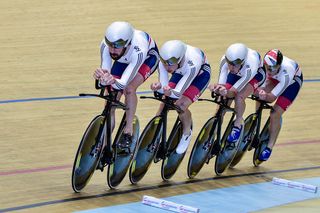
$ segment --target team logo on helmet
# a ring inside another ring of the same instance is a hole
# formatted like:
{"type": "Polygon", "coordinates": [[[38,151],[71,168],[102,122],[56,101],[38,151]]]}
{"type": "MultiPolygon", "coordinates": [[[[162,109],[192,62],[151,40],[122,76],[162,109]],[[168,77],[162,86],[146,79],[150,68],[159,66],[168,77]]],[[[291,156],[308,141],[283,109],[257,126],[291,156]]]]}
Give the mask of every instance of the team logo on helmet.
{"type": "Polygon", "coordinates": [[[267,70],[272,73],[276,73],[279,72],[280,68],[283,58],[283,56],[281,52],[277,49],[272,49],[267,52],[264,57],[264,66],[266,69],[267,70]]]}
{"type": "Polygon", "coordinates": [[[264,59],[264,63],[270,66],[274,66],[277,65],[277,55],[278,55],[276,50],[272,50],[270,51],[266,54],[266,55],[264,59]]]}

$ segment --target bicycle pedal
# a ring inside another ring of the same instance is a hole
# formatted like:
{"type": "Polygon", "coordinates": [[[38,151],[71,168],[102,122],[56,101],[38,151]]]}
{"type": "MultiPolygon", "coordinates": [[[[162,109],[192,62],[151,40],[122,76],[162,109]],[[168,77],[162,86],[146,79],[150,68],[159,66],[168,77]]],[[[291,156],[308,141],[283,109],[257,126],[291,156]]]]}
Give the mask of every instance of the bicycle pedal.
{"type": "Polygon", "coordinates": [[[104,167],[105,167],[101,161],[99,161],[99,163],[97,165],[96,170],[100,170],[102,173],[104,171],[104,167]]]}
{"type": "Polygon", "coordinates": [[[106,150],[106,152],[102,157],[100,161],[102,162],[102,164],[106,166],[107,165],[109,165],[113,163],[115,159],[115,155],[114,152],[110,151],[112,152],[109,151],[108,153],[106,150]]]}
{"type": "Polygon", "coordinates": [[[159,163],[157,162],[161,161],[161,158],[159,158],[155,157],[154,159],[154,163],[159,163]]]}
{"type": "Polygon", "coordinates": [[[255,140],[252,142],[250,149],[249,147],[249,151],[253,149],[254,147],[256,149],[258,147],[259,143],[259,141],[255,140]]]}
{"type": "Polygon", "coordinates": [[[218,154],[221,149],[221,146],[220,145],[216,143],[212,148],[210,155],[211,156],[213,156],[211,158],[216,155],[218,154]]]}
{"type": "Polygon", "coordinates": [[[161,160],[165,159],[166,155],[164,152],[160,152],[158,151],[154,159],[155,159],[154,162],[156,163],[160,161],[161,160]]]}
{"type": "Polygon", "coordinates": [[[210,160],[210,159],[214,156],[210,154],[206,160],[206,162],[204,163],[209,164],[210,160]]]}

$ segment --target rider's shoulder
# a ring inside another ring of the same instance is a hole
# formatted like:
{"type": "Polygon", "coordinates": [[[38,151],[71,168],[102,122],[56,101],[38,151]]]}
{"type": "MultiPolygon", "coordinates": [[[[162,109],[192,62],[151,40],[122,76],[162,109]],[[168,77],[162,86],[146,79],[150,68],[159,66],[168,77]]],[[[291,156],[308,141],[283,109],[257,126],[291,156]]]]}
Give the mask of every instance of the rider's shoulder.
{"type": "Polygon", "coordinates": [[[133,38],[131,44],[131,45],[135,53],[136,52],[143,52],[148,51],[149,43],[151,42],[151,38],[150,37],[146,32],[140,30],[136,30],[135,29],[133,38]]]}
{"type": "Polygon", "coordinates": [[[284,70],[288,72],[295,72],[295,68],[296,62],[293,60],[285,56],[283,56],[283,60],[281,66],[281,70],[284,70]]]}
{"type": "Polygon", "coordinates": [[[257,66],[258,64],[258,67],[261,63],[261,58],[259,53],[255,50],[248,48],[248,52],[246,61],[249,66],[254,66],[252,65],[257,66]]]}

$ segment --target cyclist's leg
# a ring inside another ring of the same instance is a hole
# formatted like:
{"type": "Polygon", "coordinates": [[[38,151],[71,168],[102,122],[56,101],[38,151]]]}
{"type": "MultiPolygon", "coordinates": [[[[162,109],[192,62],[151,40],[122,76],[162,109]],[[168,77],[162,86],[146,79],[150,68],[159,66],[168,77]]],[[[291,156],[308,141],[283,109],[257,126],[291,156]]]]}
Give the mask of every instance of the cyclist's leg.
{"type": "Polygon", "coordinates": [[[185,119],[185,120],[186,126],[185,124],[183,128],[184,130],[184,134],[190,133],[191,125],[192,122],[191,113],[188,108],[194,102],[200,97],[207,87],[209,83],[211,76],[211,69],[209,64],[204,64],[201,68],[198,75],[195,78],[191,83],[189,87],[185,90],[182,96],[179,100],[176,101],[176,105],[180,107],[184,112],[179,114],[180,120],[185,119]]]}
{"type": "Polygon", "coordinates": [[[176,105],[180,107],[184,112],[179,114],[179,117],[182,123],[183,127],[183,135],[176,150],[176,152],[180,154],[185,152],[191,140],[192,132],[191,128],[192,124],[192,117],[191,113],[188,108],[192,103],[198,99],[205,90],[207,87],[209,83],[211,75],[211,70],[209,65],[205,64],[200,71],[200,74],[193,80],[191,84],[185,91],[180,99],[176,101],[176,105]]]}
{"type": "MultiPolygon", "coordinates": [[[[232,130],[230,134],[228,136],[227,141],[230,142],[236,142],[240,136],[241,130],[241,121],[239,125],[237,126],[234,125],[232,130]]],[[[227,77],[226,85],[226,89],[229,90],[234,90],[236,89],[232,86],[242,77],[235,75],[237,74],[229,73],[227,77]]],[[[238,118],[240,117],[238,116],[237,116],[238,118]]]]}
{"type": "Polygon", "coordinates": [[[133,126],[132,124],[134,116],[135,116],[136,108],[138,100],[136,92],[138,87],[155,71],[158,65],[159,59],[160,58],[156,55],[152,55],[150,54],[141,66],[137,74],[124,90],[125,98],[125,102],[128,108],[128,109],[126,113],[126,126],[124,130],[124,132],[129,134],[132,135],[133,131],[133,126]]]}
{"type": "Polygon", "coordinates": [[[192,134],[191,125],[192,127],[192,116],[190,110],[188,109],[192,102],[188,97],[184,96],[183,96],[178,100],[177,100],[175,104],[180,107],[183,111],[182,113],[179,113],[179,118],[182,124],[183,130],[183,134],[177,147],[176,151],[179,155],[180,154],[184,153],[187,149],[191,140],[192,134]]]}
{"type": "Polygon", "coordinates": [[[272,149],[275,143],[277,138],[280,131],[281,123],[281,117],[285,110],[281,109],[283,108],[276,104],[275,104],[273,108],[274,109],[270,114],[270,129],[269,131],[270,135],[268,145],[269,148],[272,149]]]}
{"type": "Polygon", "coordinates": [[[244,120],[243,121],[243,116],[246,106],[245,100],[249,95],[253,93],[254,89],[252,85],[251,84],[247,84],[235,97],[235,102],[236,118],[234,122],[234,126],[241,128],[242,125],[244,120]]]}
{"type": "Polygon", "coordinates": [[[183,134],[186,135],[190,135],[190,133],[192,122],[192,118],[190,110],[188,109],[192,102],[188,97],[184,96],[183,96],[178,100],[177,100],[175,104],[181,108],[184,112],[180,113],[179,115],[179,119],[181,120],[183,127],[183,134]]]}
{"type": "Polygon", "coordinates": [[[128,109],[126,111],[126,125],[124,131],[124,133],[132,135],[133,131],[133,127],[132,124],[136,110],[138,99],[136,93],[137,88],[144,82],[144,80],[143,76],[139,73],[137,73],[133,80],[130,83],[125,89],[124,91],[125,97],[125,103],[128,109]]]}
{"type": "Polygon", "coordinates": [[[280,95],[275,104],[273,108],[274,109],[270,114],[270,126],[269,133],[270,135],[268,144],[266,148],[261,154],[260,159],[266,160],[270,157],[272,149],[276,142],[279,133],[281,128],[281,119],[282,115],[294,101],[298,94],[302,85],[303,79],[302,75],[300,76],[296,76],[295,78],[295,82],[285,89],[285,91],[280,95]]]}
{"type": "Polygon", "coordinates": [[[243,123],[243,116],[246,106],[245,100],[249,95],[254,93],[257,89],[257,88],[263,84],[266,78],[266,75],[264,70],[259,68],[257,73],[241,91],[236,95],[235,100],[236,118],[234,124],[234,126],[240,127],[243,123]]]}
{"type": "Polygon", "coordinates": [[[293,102],[297,96],[299,92],[302,85],[302,80],[303,82],[302,76],[300,77],[295,77],[295,82],[285,89],[285,91],[280,95],[275,104],[274,108],[274,112],[271,112],[270,119],[270,138],[268,146],[272,149],[276,141],[281,125],[281,118],[282,114],[286,111],[293,102]]]}

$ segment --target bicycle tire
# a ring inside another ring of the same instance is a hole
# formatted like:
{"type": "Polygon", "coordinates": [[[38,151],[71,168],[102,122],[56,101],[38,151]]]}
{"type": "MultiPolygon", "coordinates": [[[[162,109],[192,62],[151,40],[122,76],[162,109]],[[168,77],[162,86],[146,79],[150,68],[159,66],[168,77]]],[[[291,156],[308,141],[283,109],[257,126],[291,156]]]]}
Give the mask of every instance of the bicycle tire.
{"type": "MultiPolygon", "coordinates": [[[[135,116],[133,120],[133,129],[132,142],[130,148],[131,151],[130,154],[126,154],[124,155],[119,152],[120,150],[116,147],[118,146],[114,146],[115,159],[113,163],[108,165],[107,178],[107,182],[108,186],[112,189],[116,188],[122,181],[124,178],[127,172],[133,158],[138,144],[139,132],[139,120],[137,116],[135,116]]],[[[119,135],[119,141],[121,138],[122,133],[123,135],[124,126],[123,126],[119,135]]],[[[113,142],[117,144],[118,140],[113,142]]]]}
{"type": "Polygon", "coordinates": [[[72,171],[72,187],[75,192],[79,192],[87,185],[91,178],[96,168],[101,156],[104,140],[104,136],[100,137],[99,134],[103,133],[104,116],[98,115],[92,120],[85,131],[78,148],[75,158],[72,171]],[[93,149],[95,149],[98,145],[102,147],[98,149],[98,153],[92,153],[93,149]]]}
{"type": "Polygon", "coordinates": [[[269,133],[270,121],[270,117],[269,117],[266,122],[260,134],[259,139],[259,146],[255,149],[253,157],[253,163],[255,167],[257,167],[263,163],[265,161],[260,161],[259,158],[260,155],[263,150],[267,147],[269,140],[269,133]]]}
{"type": "Polygon", "coordinates": [[[134,184],[138,183],[145,175],[149,168],[151,164],[151,163],[155,156],[161,139],[162,127],[161,116],[155,116],[155,117],[151,119],[144,129],[139,139],[139,143],[138,146],[137,151],[132,162],[130,166],[129,173],[129,178],[131,183],[134,184]],[[154,146],[150,147],[148,146],[153,142],[154,142],[154,146]],[[158,126],[161,125],[160,127],[158,126]]]}
{"type": "Polygon", "coordinates": [[[185,152],[181,154],[176,153],[176,148],[179,143],[183,133],[183,130],[182,123],[179,121],[177,125],[173,128],[167,141],[168,146],[169,144],[168,150],[168,154],[162,162],[161,171],[161,176],[164,181],[167,181],[174,175],[182,161],[186,153],[187,152],[185,152]]]}
{"type": "Polygon", "coordinates": [[[214,144],[216,136],[217,121],[216,117],[211,117],[204,125],[200,131],[193,146],[189,159],[188,164],[187,170],[187,174],[190,179],[194,178],[199,172],[208,158],[208,156],[214,144]],[[213,135],[209,135],[211,131],[213,131],[213,135]]]}
{"type": "MultiPolygon", "coordinates": [[[[233,122],[229,122],[228,126],[227,127],[221,140],[221,147],[220,151],[217,155],[215,160],[215,164],[214,168],[215,172],[218,176],[222,175],[223,172],[228,168],[232,161],[236,153],[239,142],[235,142],[237,143],[234,147],[227,143],[227,137],[231,132],[233,124],[233,122]]],[[[243,130],[239,138],[241,139],[241,138],[243,134],[243,130]]]]}
{"type": "Polygon", "coordinates": [[[244,127],[242,140],[240,141],[239,146],[237,152],[230,165],[231,168],[235,167],[241,160],[249,148],[252,142],[254,133],[251,133],[250,130],[252,129],[252,125],[254,125],[254,122],[256,118],[255,116],[256,116],[255,114],[251,114],[245,119],[244,123],[244,127]]]}

